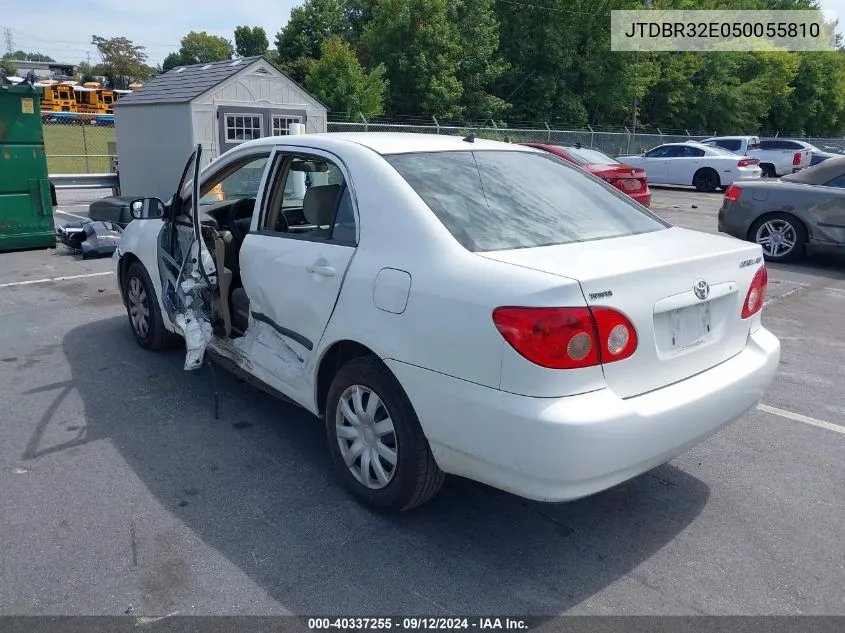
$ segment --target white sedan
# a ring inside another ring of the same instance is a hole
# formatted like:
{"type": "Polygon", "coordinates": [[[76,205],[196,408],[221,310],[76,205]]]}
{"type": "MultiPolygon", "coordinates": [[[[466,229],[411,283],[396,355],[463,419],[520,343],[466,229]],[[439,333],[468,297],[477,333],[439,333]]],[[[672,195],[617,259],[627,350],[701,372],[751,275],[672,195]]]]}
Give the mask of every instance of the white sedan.
{"type": "Polygon", "coordinates": [[[773,380],[780,358],[780,341],[760,323],[768,276],[759,244],[673,227],[609,185],[550,154],[519,145],[435,135],[364,133],[273,137],[243,143],[199,170],[194,155],[172,200],[139,199],[115,257],[117,277],[137,343],[151,350],[185,338],[187,369],[196,369],[209,357],[266,390],[292,401],[324,420],[330,450],[344,484],[356,496],[371,505],[404,511],[433,497],[448,474],[466,477],[533,500],[560,502],[593,494],[669,461],[752,409],[773,380]]]}
{"type": "Polygon", "coordinates": [[[662,144],[640,155],[630,156],[621,156],[616,159],[632,166],[643,168],[647,171],[649,184],[681,185],[694,186],[698,191],[711,192],[725,188],[734,182],[739,181],[760,179],[762,175],[759,159],[739,155],[719,147],[693,142],[662,144]]]}

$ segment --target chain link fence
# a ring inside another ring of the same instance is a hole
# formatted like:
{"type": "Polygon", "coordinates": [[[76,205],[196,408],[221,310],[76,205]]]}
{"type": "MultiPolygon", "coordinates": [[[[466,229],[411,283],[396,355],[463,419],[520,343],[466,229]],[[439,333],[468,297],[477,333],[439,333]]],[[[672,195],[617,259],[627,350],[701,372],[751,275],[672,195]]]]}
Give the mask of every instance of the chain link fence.
{"type": "MultiPolygon", "coordinates": [[[[473,130],[477,137],[510,142],[535,142],[566,145],[579,143],[584,146],[596,148],[612,156],[636,154],[663,143],[702,140],[716,133],[691,133],[687,131],[650,129],[633,131],[626,128],[589,127],[585,129],[560,123],[511,123],[506,127],[487,121],[448,121],[431,118],[404,117],[387,120],[367,120],[362,117],[356,121],[344,120],[330,117],[327,128],[329,132],[405,132],[464,136],[473,130]]],[[[116,157],[116,142],[113,119],[109,116],[77,116],[63,113],[45,116],[43,126],[49,174],[109,173],[113,170],[113,161],[116,157]]],[[[805,138],[789,137],[808,142],[825,151],[845,153],[845,138],[805,138]]]]}
{"type": "Polygon", "coordinates": [[[57,115],[43,117],[44,142],[49,174],[107,173],[112,171],[112,160],[116,154],[116,140],[113,120],[106,116],[87,116],[57,115]]]}

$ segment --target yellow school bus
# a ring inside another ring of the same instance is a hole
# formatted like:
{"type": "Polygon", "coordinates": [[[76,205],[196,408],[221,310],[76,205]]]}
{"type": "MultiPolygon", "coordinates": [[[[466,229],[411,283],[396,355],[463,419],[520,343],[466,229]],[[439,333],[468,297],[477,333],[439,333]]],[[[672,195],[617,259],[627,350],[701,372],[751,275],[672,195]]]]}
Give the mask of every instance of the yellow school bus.
{"type": "Polygon", "coordinates": [[[49,112],[76,112],[76,101],[72,84],[64,83],[60,84],[54,80],[45,80],[34,85],[41,90],[41,95],[40,100],[42,113],[49,112]]]}
{"type": "Polygon", "coordinates": [[[88,114],[113,114],[113,104],[115,97],[113,90],[102,88],[92,82],[90,82],[82,86],[74,86],[74,91],[77,108],[77,112],[88,114]]]}

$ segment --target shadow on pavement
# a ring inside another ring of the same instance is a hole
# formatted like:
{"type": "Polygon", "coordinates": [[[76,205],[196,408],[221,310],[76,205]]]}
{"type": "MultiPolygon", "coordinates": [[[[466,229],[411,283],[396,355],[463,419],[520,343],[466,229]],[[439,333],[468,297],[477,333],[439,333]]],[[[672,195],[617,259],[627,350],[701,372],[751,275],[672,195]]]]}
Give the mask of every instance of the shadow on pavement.
{"type": "Polygon", "coordinates": [[[61,399],[71,384],[84,401],[87,431],[84,443],[107,438],[162,506],[162,512],[172,513],[206,543],[238,567],[283,607],[297,614],[517,614],[550,615],[564,612],[632,571],[688,527],[708,502],[709,490],[701,481],[669,464],[605,493],[564,505],[535,504],[466,480],[451,479],[437,499],[407,515],[376,515],[350,499],[336,482],[321,423],[304,411],[278,401],[218,370],[221,399],[220,420],[214,420],[210,376],[182,371],[182,351],[150,353],[137,348],[123,316],[82,325],[66,335],[62,346],[72,373],[70,382],[53,385],[61,399]],[[91,341],[108,341],[107,353],[91,341]]]}

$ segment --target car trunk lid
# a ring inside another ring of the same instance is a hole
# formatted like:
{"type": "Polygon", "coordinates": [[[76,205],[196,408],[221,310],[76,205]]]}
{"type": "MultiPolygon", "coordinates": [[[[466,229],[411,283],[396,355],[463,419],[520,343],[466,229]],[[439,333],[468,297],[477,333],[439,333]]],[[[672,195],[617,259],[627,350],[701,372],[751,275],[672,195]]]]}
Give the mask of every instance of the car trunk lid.
{"type": "Polygon", "coordinates": [[[607,385],[621,397],[631,397],[677,382],[713,367],[739,353],[746,346],[750,322],[741,318],[742,307],[755,273],[763,263],[759,246],[730,238],[675,227],[643,234],[605,240],[483,253],[488,258],[577,280],[589,305],[610,307],[626,315],[636,329],[638,345],[632,357],[602,365],[607,385]]]}

